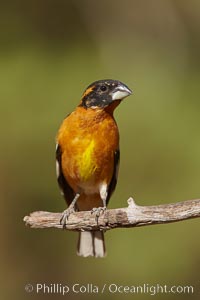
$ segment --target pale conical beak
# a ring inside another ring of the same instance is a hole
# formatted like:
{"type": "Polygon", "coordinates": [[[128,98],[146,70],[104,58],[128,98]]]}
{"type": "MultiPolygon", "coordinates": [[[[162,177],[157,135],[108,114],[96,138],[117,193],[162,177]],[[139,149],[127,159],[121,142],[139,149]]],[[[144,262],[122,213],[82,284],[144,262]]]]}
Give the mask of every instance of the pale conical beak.
{"type": "Polygon", "coordinates": [[[120,85],[118,86],[113,90],[111,94],[113,102],[115,100],[121,100],[132,94],[132,92],[127,86],[123,85],[120,85]]]}

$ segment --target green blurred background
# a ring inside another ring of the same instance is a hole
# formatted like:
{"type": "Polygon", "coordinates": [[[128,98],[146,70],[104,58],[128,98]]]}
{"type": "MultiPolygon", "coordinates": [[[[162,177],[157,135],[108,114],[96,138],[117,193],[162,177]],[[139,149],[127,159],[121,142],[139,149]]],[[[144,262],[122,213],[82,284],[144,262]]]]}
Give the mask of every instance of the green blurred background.
{"type": "MultiPolygon", "coordinates": [[[[173,295],[175,299],[199,299],[200,287],[200,260],[199,219],[165,225],[150,226],[133,229],[116,229],[106,233],[107,257],[103,259],[84,259],[76,256],[76,233],[59,230],[33,230],[24,226],[23,217],[34,210],[61,211],[65,209],[65,203],[60,195],[55,176],[55,136],[62,119],[77,105],[84,89],[93,81],[105,78],[119,79],[125,83],[134,91],[133,95],[125,100],[116,111],[115,116],[119,125],[121,140],[121,164],[118,185],[109,207],[125,207],[129,196],[133,196],[136,202],[141,205],[161,204],[196,198],[200,197],[200,63],[200,2],[196,0],[187,1],[131,0],[118,1],[110,0],[93,1],[89,0],[56,0],[26,0],[11,1],[7,0],[0,3],[0,29],[1,47],[0,51],[1,147],[0,175],[1,211],[1,299],[64,298],[58,295],[41,295],[25,293],[24,286],[28,283],[46,283],[81,284],[92,283],[98,285],[114,283],[124,285],[161,284],[176,285],[194,285],[194,295],[180,294],[173,295]]],[[[71,294],[68,299],[120,299],[125,298],[150,299],[151,295],[91,294],[71,294]]],[[[157,299],[170,299],[169,295],[159,294],[157,299]]]]}

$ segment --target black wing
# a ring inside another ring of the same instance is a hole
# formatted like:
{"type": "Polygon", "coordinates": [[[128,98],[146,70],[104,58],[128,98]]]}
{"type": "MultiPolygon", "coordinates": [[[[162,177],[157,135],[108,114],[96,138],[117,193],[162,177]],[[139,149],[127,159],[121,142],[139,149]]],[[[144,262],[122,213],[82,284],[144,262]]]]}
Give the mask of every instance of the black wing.
{"type": "Polygon", "coordinates": [[[57,180],[62,193],[68,205],[69,206],[74,198],[75,197],[75,193],[71,187],[70,187],[63,174],[62,169],[62,153],[61,148],[59,144],[57,144],[56,147],[56,164],[57,180]]]}
{"type": "Polygon", "coordinates": [[[115,151],[114,156],[114,166],[113,175],[110,183],[108,187],[108,192],[106,202],[108,204],[110,198],[115,189],[117,182],[118,174],[120,159],[120,151],[119,149],[115,151]]]}

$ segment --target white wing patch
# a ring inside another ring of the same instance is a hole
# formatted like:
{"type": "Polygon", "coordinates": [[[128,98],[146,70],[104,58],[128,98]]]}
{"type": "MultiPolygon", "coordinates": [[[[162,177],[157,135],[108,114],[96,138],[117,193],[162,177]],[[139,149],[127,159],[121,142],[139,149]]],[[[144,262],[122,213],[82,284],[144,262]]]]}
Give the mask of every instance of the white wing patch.
{"type": "MultiPolygon", "coordinates": [[[[60,174],[60,165],[58,160],[56,158],[56,170],[57,180],[59,178],[60,174]]],[[[60,145],[56,144],[56,153],[58,148],[58,146],[60,145]]]]}
{"type": "Polygon", "coordinates": [[[60,166],[58,160],[56,160],[56,173],[58,179],[60,175],[60,166]]]}

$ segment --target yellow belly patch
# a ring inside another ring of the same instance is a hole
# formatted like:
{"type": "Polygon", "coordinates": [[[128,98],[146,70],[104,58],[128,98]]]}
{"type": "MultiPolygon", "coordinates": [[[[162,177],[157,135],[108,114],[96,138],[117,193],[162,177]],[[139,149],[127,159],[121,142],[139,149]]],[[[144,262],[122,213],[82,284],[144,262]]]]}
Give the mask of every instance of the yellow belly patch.
{"type": "Polygon", "coordinates": [[[87,181],[94,173],[97,168],[94,157],[93,156],[95,143],[93,139],[89,144],[85,150],[82,154],[80,158],[79,157],[78,165],[80,176],[82,180],[87,181]]]}

